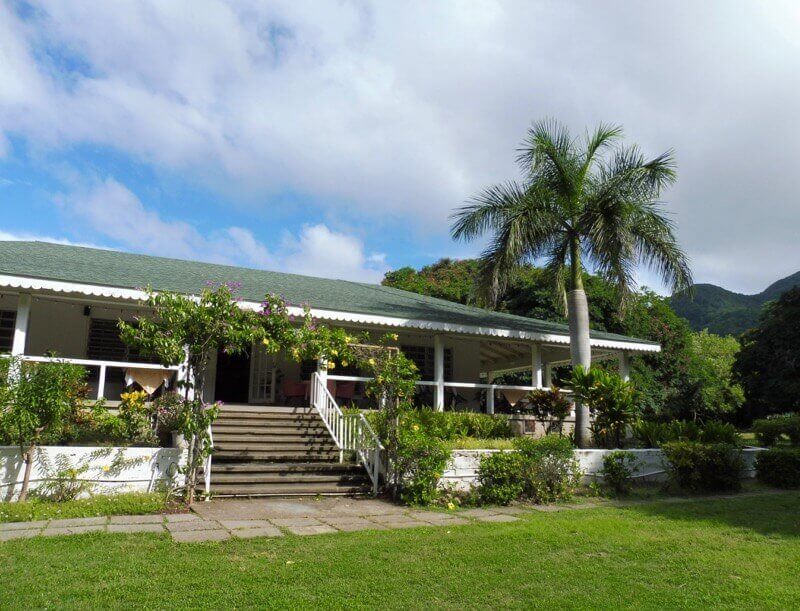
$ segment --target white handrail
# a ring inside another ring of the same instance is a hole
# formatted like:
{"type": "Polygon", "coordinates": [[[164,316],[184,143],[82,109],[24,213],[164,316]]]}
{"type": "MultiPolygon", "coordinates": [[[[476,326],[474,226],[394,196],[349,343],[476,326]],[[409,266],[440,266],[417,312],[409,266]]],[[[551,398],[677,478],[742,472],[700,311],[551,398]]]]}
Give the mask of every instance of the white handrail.
{"type": "Polygon", "coordinates": [[[373,493],[377,494],[379,487],[381,468],[381,453],[384,448],[376,434],[362,413],[344,415],[325,383],[317,374],[313,372],[310,389],[310,405],[317,411],[340,451],[340,462],[345,452],[354,452],[359,460],[365,467],[372,483],[373,493]]]}

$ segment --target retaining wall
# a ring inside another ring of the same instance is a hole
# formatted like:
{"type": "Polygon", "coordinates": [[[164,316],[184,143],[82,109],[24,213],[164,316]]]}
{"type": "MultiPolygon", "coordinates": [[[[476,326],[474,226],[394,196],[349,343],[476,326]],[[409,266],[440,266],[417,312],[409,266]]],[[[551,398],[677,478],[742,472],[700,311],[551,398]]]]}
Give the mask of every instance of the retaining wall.
{"type": "MultiPolygon", "coordinates": [[[[501,450],[453,450],[452,456],[440,481],[441,486],[465,491],[477,484],[477,476],[481,457],[501,450]]],[[[641,481],[654,482],[666,481],[664,453],[659,449],[631,449],[630,451],[637,457],[638,469],[635,477],[641,481]]],[[[589,483],[603,477],[598,473],[602,468],[604,456],[615,450],[588,449],[573,451],[579,463],[583,478],[583,483],[589,483]]],[[[744,467],[742,478],[755,478],[755,457],[761,448],[745,448],[743,451],[744,467]]]]}
{"type": "MultiPolygon", "coordinates": [[[[43,446],[38,449],[31,473],[30,490],[34,489],[44,481],[58,477],[59,472],[75,470],[74,479],[87,483],[88,488],[81,496],[86,496],[90,493],[129,492],[136,491],[143,492],[152,490],[161,482],[168,482],[180,477],[177,473],[178,466],[185,461],[184,450],[176,448],[140,447],[101,447],[43,446]]],[[[16,497],[22,484],[25,466],[17,447],[0,446],[0,501],[9,501],[16,497]]]]}

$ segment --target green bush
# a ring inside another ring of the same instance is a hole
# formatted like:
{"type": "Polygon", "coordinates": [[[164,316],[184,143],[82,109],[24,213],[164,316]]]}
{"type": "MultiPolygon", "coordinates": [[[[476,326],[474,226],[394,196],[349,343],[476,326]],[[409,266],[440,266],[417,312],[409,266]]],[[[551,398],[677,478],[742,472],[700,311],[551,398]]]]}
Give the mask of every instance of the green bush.
{"type": "Polygon", "coordinates": [[[659,447],[666,443],[681,441],[689,441],[707,443],[718,443],[741,444],[741,437],[733,425],[716,421],[709,421],[702,425],[692,421],[675,421],[668,423],[662,423],[651,421],[640,421],[633,424],[632,429],[634,439],[638,447],[651,448],[659,447]]]}
{"type": "Polygon", "coordinates": [[[800,448],[774,448],[765,451],[759,452],[756,459],[757,478],[763,483],[780,488],[800,488],[800,448]]]}
{"type": "Polygon", "coordinates": [[[606,455],[603,460],[603,467],[600,472],[603,477],[603,482],[607,488],[619,495],[629,494],[633,486],[633,476],[638,469],[638,462],[635,455],[631,452],[627,451],[615,451],[606,455]]]}
{"type": "Polygon", "coordinates": [[[482,502],[488,504],[508,504],[514,500],[523,499],[539,503],[547,503],[570,498],[579,480],[578,464],[574,457],[572,444],[568,438],[557,435],[549,435],[539,439],[521,437],[514,440],[515,452],[490,454],[482,459],[478,472],[479,494],[482,502]]]}
{"type": "Polygon", "coordinates": [[[735,491],[741,488],[741,474],[743,463],[741,448],[733,444],[719,443],[708,444],[691,441],[678,441],[663,444],[662,449],[669,463],[669,473],[671,481],[681,488],[692,492],[715,491],[735,491]]]}
{"type": "Polygon", "coordinates": [[[722,443],[734,445],[739,445],[741,442],[741,438],[736,428],[732,424],[715,421],[709,421],[700,426],[699,437],[699,441],[706,443],[722,443]]]}
{"type": "Polygon", "coordinates": [[[400,418],[400,426],[398,430],[397,463],[396,467],[399,473],[399,497],[402,502],[412,505],[428,505],[434,502],[439,496],[438,484],[451,453],[441,441],[432,437],[417,424],[406,420],[405,415],[400,418]]]}
{"type": "Polygon", "coordinates": [[[524,461],[522,455],[516,452],[501,452],[486,455],[481,459],[478,474],[478,481],[480,500],[483,504],[500,505],[507,505],[522,497],[525,488],[522,475],[524,468],[524,461]]]}
{"type": "Polygon", "coordinates": [[[785,435],[791,444],[795,446],[800,445],[800,415],[795,414],[791,414],[756,420],[753,425],[752,429],[755,433],[759,444],[765,446],[773,446],[780,442],[785,435]]]}
{"type": "Polygon", "coordinates": [[[593,416],[592,428],[595,441],[599,446],[611,448],[621,446],[627,427],[637,419],[639,411],[637,394],[630,382],[623,380],[620,376],[596,367],[585,369],[578,365],[573,371],[572,386],[576,400],[588,406],[593,416]]]}
{"type": "MultiPolygon", "coordinates": [[[[512,433],[509,421],[506,417],[466,412],[437,412],[431,409],[422,408],[405,411],[403,417],[409,424],[418,424],[430,437],[443,441],[452,441],[463,438],[487,439],[512,438],[512,433]]],[[[373,427],[380,438],[385,442],[387,433],[386,412],[381,410],[368,413],[367,417],[373,427]]]]}

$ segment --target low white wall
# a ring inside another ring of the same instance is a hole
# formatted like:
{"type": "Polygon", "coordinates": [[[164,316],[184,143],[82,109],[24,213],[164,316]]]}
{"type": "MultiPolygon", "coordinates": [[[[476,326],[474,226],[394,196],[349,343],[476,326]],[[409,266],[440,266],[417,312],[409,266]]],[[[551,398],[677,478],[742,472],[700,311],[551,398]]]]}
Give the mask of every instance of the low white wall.
{"type": "MultiPolygon", "coordinates": [[[[157,483],[179,478],[178,467],[186,460],[183,449],[148,447],[98,447],[42,446],[38,450],[32,469],[30,487],[32,491],[44,481],[55,477],[58,472],[68,468],[78,470],[76,479],[92,484],[90,493],[132,492],[153,490],[157,483]]],[[[12,501],[19,492],[24,474],[24,465],[17,447],[0,446],[0,501],[12,501]]]]}
{"type": "MultiPolygon", "coordinates": [[[[440,486],[462,491],[466,491],[477,484],[477,476],[481,458],[486,455],[503,450],[454,450],[440,482],[440,486]]],[[[666,480],[664,453],[659,449],[632,449],[628,450],[636,456],[638,467],[635,477],[640,481],[661,482],[666,480]]],[[[583,476],[583,482],[587,483],[601,478],[598,472],[602,469],[604,456],[614,451],[599,449],[574,450],[583,476]]],[[[742,478],[755,478],[755,457],[761,448],[745,448],[743,452],[744,466],[742,478]]]]}

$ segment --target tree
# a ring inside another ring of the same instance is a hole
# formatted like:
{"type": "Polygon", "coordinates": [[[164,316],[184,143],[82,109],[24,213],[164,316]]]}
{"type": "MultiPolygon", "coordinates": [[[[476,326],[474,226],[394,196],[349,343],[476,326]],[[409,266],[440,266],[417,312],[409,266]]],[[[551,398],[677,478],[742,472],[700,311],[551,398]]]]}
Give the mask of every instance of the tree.
{"type": "Polygon", "coordinates": [[[732,336],[720,336],[704,331],[691,334],[687,380],[679,405],[682,413],[674,413],[675,416],[697,420],[716,419],[734,414],[741,408],[744,398],[742,387],[733,381],[732,368],[740,348],[739,342],[732,336]]]}
{"type": "Polygon", "coordinates": [[[4,359],[0,368],[0,437],[8,439],[18,446],[25,465],[22,487],[17,500],[25,501],[27,497],[35,451],[38,446],[50,439],[57,439],[60,435],[62,426],[74,419],[78,411],[82,407],[87,395],[86,370],[82,367],[59,361],[38,363],[34,362],[23,362],[15,358],[4,359]]]}
{"type": "Polygon", "coordinates": [[[743,419],[748,423],[754,419],[775,413],[800,411],[800,323],[800,286],[783,293],[777,301],[768,303],[763,310],[758,327],[742,335],[742,350],[737,354],[733,373],[744,388],[745,400],[743,419]]]}
{"type": "MultiPolygon", "coordinates": [[[[554,121],[541,121],[531,127],[517,159],[525,178],[522,183],[510,182],[489,187],[455,213],[452,234],[455,239],[473,240],[491,231],[490,243],[481,255],[482,286],[494,300],[511,272],[523,263],[544,258],[545,268],[559,302],[566,308],[570,330],[571,359],[573,366],[590,367],[589,312],[583,281],[584,264],[588,265],[613,282],[623,300],[635,285],[634,275],[638,264],[644,264],[654,269],[675,290],[687,289],[692,283],[688,262],[676,242],[673,223],[663,214],[659,200],[662,190],[675,182],[676,174],[672,154],[668,152],[647,161],[636,146],[619,146],[622,128],[602,125],[583,139],[572,138],[566,127],[554,121]]],[[[576,402],[576,441],[582,448],[591,442],[588,408],[576,402]]]]}
{"type": "MultiPolygon", "coordinates": [[[[234,354],[248,350],[256,339],[266,339],[265,325],[259,323],[257,313],[240,308],[232,295],[236,287],[233,283],[207,287],[198,298],[170,292],[149,292],[145,303],[153,314],[139,317],[135,323],[120,322],[121,335],[125,342],[140,349],[145,354],[156,356],[164,367],[185,364],[185,374],[181,383],[184,405],[180,418],[182,431],[188,442],[188,456],[186,470],[186,500],[190,505],[194,500],[198,469],[204,460],[212,451],[208,428],[216,417],[218,410],[217,406],[204,403],[203,399],[208,367],[211,358],[219,349],[234,354]]],[[[275,336],[286,330],[281,326],[277,326],[275,336]]]]}

